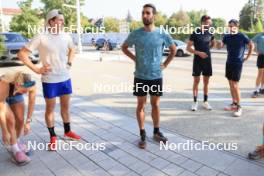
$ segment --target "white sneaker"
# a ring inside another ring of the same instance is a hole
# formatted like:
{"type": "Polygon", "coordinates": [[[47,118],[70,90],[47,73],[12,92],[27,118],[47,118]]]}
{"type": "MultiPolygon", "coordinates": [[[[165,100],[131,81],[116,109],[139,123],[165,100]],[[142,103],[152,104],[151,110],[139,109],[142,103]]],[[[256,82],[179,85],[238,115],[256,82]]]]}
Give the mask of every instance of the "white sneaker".
{"type": "Polygon", "coordinates": [[[194,102],[192,105],[191,110],[193,111],[197,111],[198,109],[198,102],[194,102]]]}
{"type": "Polygon", "coordinates": [[[237,107],[237,109],[234,113],[235,118],[236,117],[240,117],[242,114],[242,108],[241,107],[237,107]]]}
{"type": "Polygon", "coordinates": [[[207,102],[204,102],[202,106],[203,106],[204,109],[208,110],[212,110],[212,108],[210,104],[206,101],[207,102]]]}

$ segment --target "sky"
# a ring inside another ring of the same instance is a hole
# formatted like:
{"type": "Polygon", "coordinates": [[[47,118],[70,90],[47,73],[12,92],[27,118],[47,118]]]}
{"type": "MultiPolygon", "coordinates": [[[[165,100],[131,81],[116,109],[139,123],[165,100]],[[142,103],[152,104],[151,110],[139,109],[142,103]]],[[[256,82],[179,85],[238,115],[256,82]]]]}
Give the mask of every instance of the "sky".
{"type": "MultiPolygon", "coordinates": [[[[244,4],[248,2],[248,0],[85,0],[85,4],[81,10],[84,14],[90,18],[95,18],[109,16],[119,18],[125,18],[129,10],[133,18],[137,20],[141,19],[141,14],[142,6],[146,3],[153,3],[156,7],[158,11],[161,11],[168,16],[169,16],[174,12],[182,9],[186,11],[204,9],[208,11],[208,15],[214,18],[219,17],[223,18],[227,21],[234,18],[238,19],[240,11],[244,4]]],[[[17,7],[17,0],[1,0],[3,7],[17,7]]],[[[34,2],[33,6],[38,7],[42,6],[39,0],[33,0],[34,2]]]]}

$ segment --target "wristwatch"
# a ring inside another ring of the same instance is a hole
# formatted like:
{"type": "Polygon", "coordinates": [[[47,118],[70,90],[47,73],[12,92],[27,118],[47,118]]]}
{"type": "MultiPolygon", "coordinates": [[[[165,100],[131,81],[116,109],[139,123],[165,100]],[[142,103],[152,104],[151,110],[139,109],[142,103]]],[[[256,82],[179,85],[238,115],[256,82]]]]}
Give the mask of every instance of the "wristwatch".
{"type": "Polygon", "coordinates": [[[71,67],[72,65],[72,63],[71,62],[67,62],[67,65],[71,67]]]}

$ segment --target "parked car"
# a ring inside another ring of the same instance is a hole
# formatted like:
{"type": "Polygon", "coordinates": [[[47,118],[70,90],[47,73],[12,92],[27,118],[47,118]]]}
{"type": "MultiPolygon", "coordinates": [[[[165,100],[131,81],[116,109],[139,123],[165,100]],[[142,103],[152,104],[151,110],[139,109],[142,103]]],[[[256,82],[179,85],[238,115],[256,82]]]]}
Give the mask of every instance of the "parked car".
{"type": "MultiPolygon", "coordinates": [[[[3,37],[4,41],[4,45],[5,49],[4,53],[1,55],[0,56],[0,63],[21,63],[18,58],[17,55],[17,54],[21,48],[25,46],[29,41],[29,40],[19,33],[11,32],[6,32],[4,33],[0,33],[0,37],[3,37]]],[[[38,53],[36,52],[29,54],[29,57],[34,64],[38,63],[39,61],[38,53]]]]}
{"type": "MultiPolygon", "coordinates": [[[[176,55],[177,56],[182,57],[189,54],[187,50],[187,44],[182,41],[178,40],[173,40],[177,48],[176,55]]],[[[163,53],[164,55],[168,55],[169,53],[169,48],[165,47],[164,48],[163,53]]]]}
{"type": "Polygon", "coordinates": [[[112,41],[113,40],[108,39],[108,40],[104,38],[100,38],[96,40],[95,45],[96,49],[99,50],[104,47],[108,47],[105,49],[112,50],[116,48],[117,48],[117,43],[112,41]]]}

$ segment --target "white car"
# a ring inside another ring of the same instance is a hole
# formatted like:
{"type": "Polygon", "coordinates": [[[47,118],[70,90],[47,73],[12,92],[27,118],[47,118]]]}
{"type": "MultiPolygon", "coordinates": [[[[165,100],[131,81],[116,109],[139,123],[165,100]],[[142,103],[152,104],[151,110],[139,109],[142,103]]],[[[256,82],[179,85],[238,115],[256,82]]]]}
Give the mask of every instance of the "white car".
{"type": "MultiPolygon", "coordinates": [[[[186,56],[184,55],[189,55],[189,54],[187,50],[187,44],[182,41],[178,40],[173,40],[177,48],[176,55],[176,56],[181,57],[186,56]]],[[[164,55],[168,55],[169,53],[169,48],[165,47],[164,48],[163,53],[164,55]]]]}

